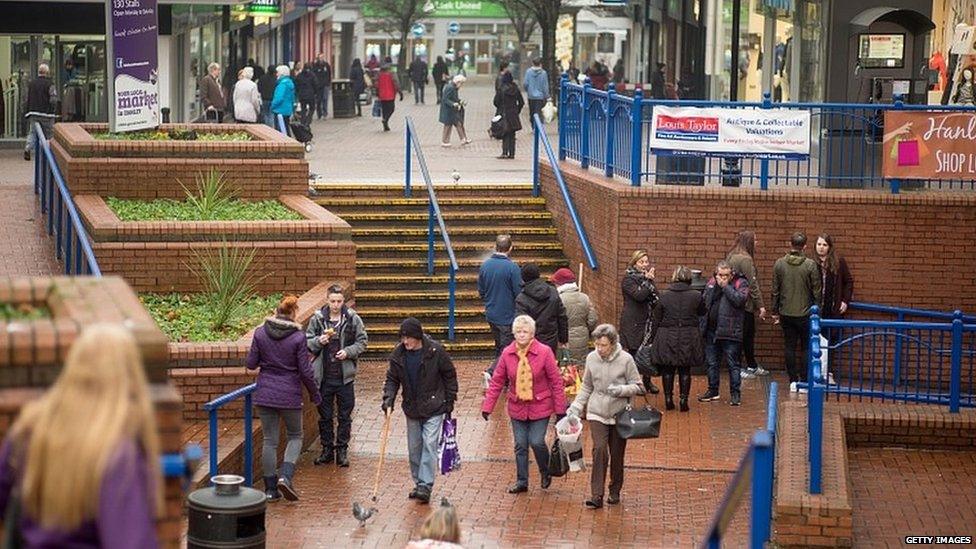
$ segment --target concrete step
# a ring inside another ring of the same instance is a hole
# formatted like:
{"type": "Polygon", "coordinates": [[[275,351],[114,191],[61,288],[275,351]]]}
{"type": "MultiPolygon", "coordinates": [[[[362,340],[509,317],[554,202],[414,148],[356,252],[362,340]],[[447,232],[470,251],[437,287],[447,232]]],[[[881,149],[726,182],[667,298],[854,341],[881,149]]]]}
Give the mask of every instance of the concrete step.
{"type": "MultiPolygon", "coordinates": [[[[475,184],[453,183],[447,183],[439,184],[435,183],[434,188],[438,199],[445,198],[471,197],[478,198],[491,198],[496,199],[501,196],[531,197],[532,187],[531,183],[521,184],[506,184],[484,183],[475,184]]],[[[344,197],[351,198],[376,197],[385,199],[394,198],[404,198],[404,184],[319,183],[311,183],[310,189],[316,197],[325,196],[337,198],[344,197]]],[[[421,181],[415,181],[412,186],[412,198],[426,198],[427,193],[425,184],[421,181]]]]}
{"type": "MultiPolygon", "coordinates": [[[[448,276],[442,268],[434,275],[430,276],[423,274],[358,273],[356,279],[356,293],[357,297],[362,291],[402,291],[406,289],[421,290],[446,290],[448,282],[448,276]]],[[[461,271],[456,278],[456,290],[461,291],[477,291],[477,273],[472,271],[461,271]]],[[[555,269],[541,268],[541,276],[547,280],[555,269]]]]}
{"type": "MultiPolygon", "coordinates": [[[[385,271],[395,268],[397,272],[405,274],[409,272],[416,274],[426,273],[428,263],[426,259],[397,259],[395,262],[387,258],[384,259],[357,259],[356,264],[357,274],[380,270],[385,271]]],[[[567,260],[561,258],[526,258],[525,263],[534,263],[542,269],[553,271],[567,265],[567,260]]],[[[457,259],[459,269],[477,271],[483,262],[479,257],[474,259],[457,259]]],[[[447,273],[450,262],[443,253],[434,260],[435,271],[447,273]]]]}
{"type": "MultiPolygon", "coordinates": [[[[523,226],[538,226],[551,227],[552,215],[546,211],[504,211],[500,210],[478,211],[459,211],[442,210],[443,219],[450,235],[454,228],[476,226],[482,229],[487,225],[492,226],[503,226],[507,224],[515,224],[523,226]]],[[[355,228],[360,228],[395,225],[400,228],[427,228],[429,220],[428,212],[376,211],[359,211],[354,212],[333,212],[355,228]]]]}
{"type": "MultiPolygon", "coordinates": [[[[510,234],[516,246],[523,242],[553,242],[559,237],[555,228],[550,226],[531,227],[523,226],[499,226],[488,228],[481,226],[448,228],[448,234],[453,242],[480,242],[490,245],[494,240],[495,235],[501,233],[510,234]]],[[[372,243],[383,242],[395,244],[426,242],[427,238],[427,227],[420,228],[372,227],[366,228],[352,227],[352,238],[357,243],[372,243]]],[[[435,240],[442,240],[437,229],[435,240]]]]}
{"type": "MultiPolygon", "coordinates": [[[[494,344],[490,337],[486,340],[470,341],[457,341],[453,342],[447,341],[446,337],[442,338],[436,338],[444,345],[445,349],[453,360],[468,359],[484,360],[485,369],[491,364],[494,353],[494,344]]],[[[371,358],[375,358],[388,356],[399,342],[398,338],[374,342],[371,339],[366,355],[371,358]]]]}
{"type": "MultiPolygon", "coordinates": [[[[456,323],[455,328],[455,337],[467,339],[474,335],[479,337],[487,335],[490,337],[490,327],[486,322],[468,321],[456,323]]],[[[371,338],[375,336],[382,338],[393,337],[397,337],[399,333],[400,323],[374,323],[367,326],[367,331],[371,338]]],[[[430,335],[436,339],[446,339],[448,330],[446,322],[434,322],[423,325],[425,333],[430,335]]]]}
{"type": "MultiPolygon", "coordinates": [[[[372,303],[389,303],[393,301],[415,301],[419,302],[430,301],[445,301],[449,299],[449,291],[438,287],[420,291],[410,289],[402,291],[370,290],[357,290],[356,295],[357,302],[365,304],[372,303]]],[[[470,300],[480,301],[480,297],[477,291],[465,290],[455,292],[455,298],[458,302],[470,300]]]]}
{"type": "MultiPolygon", "coordinates": [[[[448,316],[448,307],[423,305],[404,305],[393,307],[385,306],[385,304],[373,304],[361,303],[357,300],[357,312],[368,326],[373,323],[399,323],[408,317],[415,317],[423,323],[437,321],[441,323],[446,323],[448,316]]],[[[483,312],[483,305],[470,305],[455,308],[455,318],[457,323],[461,319],[465,321],[474,320],[480,322],[485,322],[483,312]]]]}
{"type": "MultiPolygon", "coordinates": [[[[413,255],[419,257],[426,257],[428,246],[426,242],[394,244],[384,243],[369,243],[357,244],[357,258],[385,257],[407,255],[413,255]]],[[[555,255],[562,257],[562,247],[558,241],[544,241],[542,242],[525,242],[519,244],[516,253],[518,255],[536,257],[548,257],[555,255]]],[[[452,242],[452,248],[458,258],[475,256],[483,259],[493,252],[493,245],[480,242],[452,242]]],[[[445,244],[439,238],[435,243],[435,253],[440,254],[446,250],[445,244]]],[[[526,262],[520,257],[517,261],[526,262]]]]}
{"type": "MultiPolygon", "coordinates": [[[[427,212],[428,202],[427,196],[410,198],[363,197],[342,197],[314,195],[311,200],[335,213],[351,211],[360,211],[364,207],[388,210],[419,212],[427,212]]],[[[438,203],[443,211],[467,211],[471,210],[480,211],[486,207],[497,207],[499,203],[498,197],[442,197],[438,196],[438,203]]],[[[505,197],[505,205],[510,208],[526,211],[545,211],[545,200],[541,197],[521,196],[505,197]]]]}

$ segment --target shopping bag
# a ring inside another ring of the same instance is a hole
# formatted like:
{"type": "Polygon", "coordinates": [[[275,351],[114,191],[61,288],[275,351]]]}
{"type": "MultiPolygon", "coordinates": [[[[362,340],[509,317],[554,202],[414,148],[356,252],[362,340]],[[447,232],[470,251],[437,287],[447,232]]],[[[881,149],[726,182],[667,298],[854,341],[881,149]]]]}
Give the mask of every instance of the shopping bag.
{"type": "Polygon", "coordinates": [[[545,106],[541,109],[542,119],[544,123],[549,123],[553,121],[557,115],[558,111],[551,99],[546,102],[545,106]]]}
{"type": "Polygon", "coordinates": [[[557,438],[554,442],[550,450],[550,454],[548,466],[548,472],[551,477],[560,477],[565,475],[570,469],[569,459],[566,453],[562,450],[560,440],[557,438]]]}
{"type": "Polygon", "coordinates": [[[556,430],[558,439],[564,444],[576,443],[580,440],[583,427],[582,421],[579,417],[568,415],[556,423],[556,430]]]}
{"type": "Polygon", "coordinates": [[[920,163],[920,157],[919,144],[917,140],[906,140],[897,142],[897,162],[898,166],[918,166],[920,163]]]}
{"type": "Polygon", "coordinates": [[[372,108],[372,116],[378,118],[382,118],[382,109],[380,101],[374,101],[372,108]]]}
{"type": "Polygon", "coordinates": [[[460,468],[461,460],[456,438],[457,428],[457,420],[448,416],[443,422],[438,454],[441,475],[445,475],[460,468]]]}

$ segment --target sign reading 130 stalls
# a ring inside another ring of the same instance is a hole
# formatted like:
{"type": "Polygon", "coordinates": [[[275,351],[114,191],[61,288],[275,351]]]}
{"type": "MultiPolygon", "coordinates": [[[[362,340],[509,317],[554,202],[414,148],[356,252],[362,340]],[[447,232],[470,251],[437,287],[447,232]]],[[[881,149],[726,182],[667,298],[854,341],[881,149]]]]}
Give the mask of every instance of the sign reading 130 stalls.
{"type": "Polygon", "coordinates": [[[159,122],[158,61],[158,25],[157,0],[107,0],[106,13],[108,61],[108,78],[110,103],[109,114],[109,126],[111,133],[158,127],[159,122]]]}
{"type": "Polygon", "coordinates": [[[883,175],[889,179],[927,179],[931,180],[950,179],[976,180],[976,111],[898,111],[888,110],[884,116],[883,161],[883,175]]]}

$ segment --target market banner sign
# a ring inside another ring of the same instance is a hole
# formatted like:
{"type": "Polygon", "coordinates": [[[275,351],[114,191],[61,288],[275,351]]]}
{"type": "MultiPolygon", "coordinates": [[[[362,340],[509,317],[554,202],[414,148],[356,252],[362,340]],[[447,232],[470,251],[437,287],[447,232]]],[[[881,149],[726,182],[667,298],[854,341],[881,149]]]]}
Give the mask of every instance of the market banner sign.
{"type": "Polygon", "coordinates": [[[657,154],[670,155],[741,157],[792,160],[804,160],[809,158],[811,126],[809,111],[784,109],[746,109],[679,107],[655,105],[653,109],[652,129],[648,146],[657,154]]]}
{"type": "MultiPolygon", "coordinates": [[[[281,0],[255,0],[246,5],[246,12],[248,16],[269,17],[276,17],[281,16],[282,12],[281,4],[281,0]]],[[[314,2],[314,0],[307,0],[308,2],[314,2]]],[[[311,7],[312,3],[307,4],[311,7]]]]}
{"type": "MultiPolygon", "coordinates": [[[[502,5],[490,0],[429,0],[420,4],[432,8],[426,17],[437,18],[493,18],[508,19],[506,9],[502,5]]],[[[361,3],[361,12],[364,17],[383,17],[388,15],[374,5],[380,3],[366,0],[361,3]]]]}
{"type": "Polygon", "coordinates": [[[107,0],[106,20],[107,32],[111,38],[107,40],[110,108],[109,113],[109,128],[111,132],[123,132],[158,127],[160,119],[158,81],[158,17],[156,0],[107,0]]]}
{"type": "Polygon", "coordinates": [[[925,179],[929,180],[950,179],[976,180],[976,114],[972,111],[898,111],[890,110],[885,112],[882,152],[883,156],[883,174],[886,179],[925,179]]]}

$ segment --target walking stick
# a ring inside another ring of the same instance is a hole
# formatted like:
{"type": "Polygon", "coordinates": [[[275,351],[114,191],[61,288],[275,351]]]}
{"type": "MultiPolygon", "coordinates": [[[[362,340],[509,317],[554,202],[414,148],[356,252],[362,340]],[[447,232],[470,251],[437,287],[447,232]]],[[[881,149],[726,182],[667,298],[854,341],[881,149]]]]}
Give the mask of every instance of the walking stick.
{"type": "Polygon", "coordinates": [[[381,476],[382,469],[384,464],[387,444],[392,416],[392,409],[387,410],[381,437],[380,448],[380,454],[377,469],[375,476],[372,494],[371,501],[376,502],[377,500],[378,486],[381,476]]]}
{"type": "Polygon", "coordinates": [[[581,262],[579,263],[578,272],[579,272],[578,279],[578,286],[580,291],[582,292],[583,290],[583,263],[581,262]]]}

